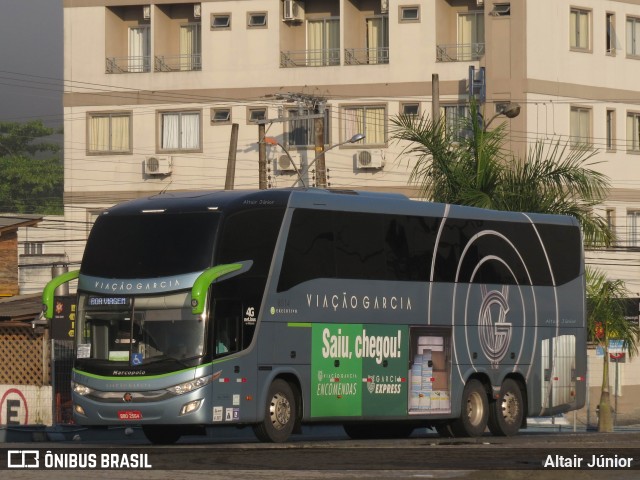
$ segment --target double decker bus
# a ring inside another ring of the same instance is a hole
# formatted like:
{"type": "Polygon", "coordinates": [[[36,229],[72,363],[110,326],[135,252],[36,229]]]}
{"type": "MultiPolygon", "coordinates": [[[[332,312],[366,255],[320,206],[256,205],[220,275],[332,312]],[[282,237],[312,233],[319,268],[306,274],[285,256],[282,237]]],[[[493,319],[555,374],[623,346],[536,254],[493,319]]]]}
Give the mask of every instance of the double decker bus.
{"type": "Polygon", "coordinates": [[[173,443],[185,434],[204,433],[207,426],[252,426],[260,441],[284,442],[305,423],[339,423],[352,438],[408,436],[416,427],[431,427],[444,436],[479,436],[488,428],[494,435],[509,436],[526,426],[527,417],[554,415],[584,407],[586,364],[585,279],[581,231],[573,217],[496,211],[410,200],[402,195],[313,189],[270,190],[169,193],[123,203],[101,213],[91,231],[79,270],[51,280],[43,293],[46,317],[53,317],[53,290],[63,283],[78,278],[72,397],[74,418],[79,425],[139,425],[152,443],[173,443]]]}

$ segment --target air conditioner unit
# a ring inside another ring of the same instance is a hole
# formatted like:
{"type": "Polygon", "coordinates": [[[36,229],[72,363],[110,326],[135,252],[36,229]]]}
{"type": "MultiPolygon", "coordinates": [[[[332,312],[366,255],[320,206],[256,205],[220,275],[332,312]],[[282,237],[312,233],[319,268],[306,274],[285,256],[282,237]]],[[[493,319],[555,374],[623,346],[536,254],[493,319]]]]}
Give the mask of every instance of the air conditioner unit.
{"type": "Polygon", "coordinates": [[[143,8],[143,19],[147,19],[146,20],[150,19],[151,11],[151,6],[149,5],[145,5],[141,8],[143,8]]]}
{"type": "Polygon", "coordinates": [[[383,163],[382,156],[380,153],[367,150],[357,151],[356,158],[356,164],[357,168],[362,169],[379,169],[383,167],[383,163]]]}
{"type": "Polygon", "coordinates": [[[381,2],[380,9],[382,14],[384,14],[388,13],[389,9],[389,0],[381,0],[381,2]]]}
{"type": "Polygon", "coordinates": [[[281,155],[277,158],[277,167],[279,171],[296,171],[295,165],[293,164],[292,159],[290,159],[288,155],[285,154],[281,155]]]}
{"type": "Polygon", "coordinates": [[[167,175],[171,174],[172,166],[171,162],[171,158],[167,156],[150,156],[145,158],[144,165],[144,173],[147,175],[167,175]]]}
{"type": "Polygon", "coordinates": [[[194,18],[200,18],[201,16],[201,4],[199,3],[193,4],[194,12],[193,14],[194,18]]]}
{"type": "Polygon", "coordinates": [[[478,6],[483,6],[484,4],[484,0],[476,0],[477,7],[478,6]]]}
{"type": "Polygon", "coordinates": [[[288,22],[300,22],[304,20],[305,10],[304,12],[305,3],[300,1],[294,0],[284,0],[283,21],[288,22]]]}

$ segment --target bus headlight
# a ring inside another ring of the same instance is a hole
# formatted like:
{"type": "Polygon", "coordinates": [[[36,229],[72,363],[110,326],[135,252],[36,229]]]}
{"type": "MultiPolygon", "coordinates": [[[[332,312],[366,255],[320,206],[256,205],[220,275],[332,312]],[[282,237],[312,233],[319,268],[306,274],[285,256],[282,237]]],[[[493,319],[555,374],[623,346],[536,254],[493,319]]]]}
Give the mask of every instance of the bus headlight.
{"type": "Polygon", "coordinates": [[[175,395],[180,395],[185,394],[200,388],[210,383],[212,377],[209,375],[207,376],[198,378],[194,380],[190,381],[177,385],[167,388],[167,390],[175,395]]]}
{"type": "Polygon", "coordinates": [[[198,410],[203,400],[199,399],[198,400],[192,401],[182,406],[180,413],[181,416],[195,411],[198,410]]]}
{"type": "Polygon", "coordinates": [[[92,389],[86,386],[72,381],[71,383],[72,389],[73,392],[81,396],[85,396],[90,394],[94,391],[92,389]]]}

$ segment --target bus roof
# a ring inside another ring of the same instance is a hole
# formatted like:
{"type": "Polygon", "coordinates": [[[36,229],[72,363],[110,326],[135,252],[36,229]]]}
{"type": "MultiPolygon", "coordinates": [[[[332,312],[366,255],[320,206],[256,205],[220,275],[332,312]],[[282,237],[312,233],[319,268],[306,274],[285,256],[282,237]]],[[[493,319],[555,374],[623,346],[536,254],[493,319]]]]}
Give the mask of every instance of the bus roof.
{"type": "MultiPolygon", "coordinates": [[[[148,213],[181,213],[205,211],[232,211],[254,207],[268,207],[315,208],[341,210],[348,210],[386,214],[396,214],[430,216],[444,216],[448,205],[424,201],[412,200],[401,194],[354,190],[340,190],[309,188],[287,188],[285,189],[251,190],[223,190],[172,192],[154,195],[122,203],[112,207],[104,213],[112,215],[132,215],[148,213]]],[[[465,206],[451,205],[447,217],[460,218],[523,222],[578,225],[577,219],[568,216],[500,211],[490,210],[465,206]]]]}

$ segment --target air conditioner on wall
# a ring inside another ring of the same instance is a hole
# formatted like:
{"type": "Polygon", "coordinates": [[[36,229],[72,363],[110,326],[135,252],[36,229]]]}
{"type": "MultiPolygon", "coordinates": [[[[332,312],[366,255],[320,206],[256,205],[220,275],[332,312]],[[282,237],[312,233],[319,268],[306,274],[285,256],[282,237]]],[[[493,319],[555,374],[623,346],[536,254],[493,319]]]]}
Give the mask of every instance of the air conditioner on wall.
{"type": "Polygon", "coordinates": [[[200,18],[201,16],[201,4],[199,3],[197,3],[193,5],[194,11],[194,15],[193,13],[194,18],[200,18]]]}
{"type": "Polygon", "coordinates": [[[380,9],[382,14],[384,14],[388,13],[389,9],[389,0],[381,0],[381,2],[380,9]]]}
{"type": "Polygon", "coordinates": [[[356,157],[356,164],[357,168],[362,169],[379,169],[383,167],[383,162],[382,155],[378,152],[374,152],[367,150],[362,150],[357,152],[356,157]]]}
{"type": "Polygon", "coordinates": [[[283,21],[296,22],[300,22],[304,20],[304,16],[305,14],[304,9],[305,5],[304,2],[299,1],[295,0],[284,0],[283,13],[283,21]]]}
{"type": "Polygon", "coordinates": [[[151,6],[149,5],[143,5],[143,19],[147,20],[150,19],[151,11],[151,6]]]}
{"type": "Polygon", "coordinates": [[[171,162],[171,158],[167,156],[150,156],[145,158],[144,165],[144,173],[147,175],[167,175],[171,174],[172,166],[171,162]]]}
{"type": "Polygon", "coordinates": [[[484,0],[476,0],[477,7],[478,6],[483,6],[484,4],[484,0]]]}
{"type": "Polygon", "coordinates": [[[296,171],[295,166],[289,156],[285,154],[281,155],[277,158],[277,167],[279,171],[296,171]]]}

